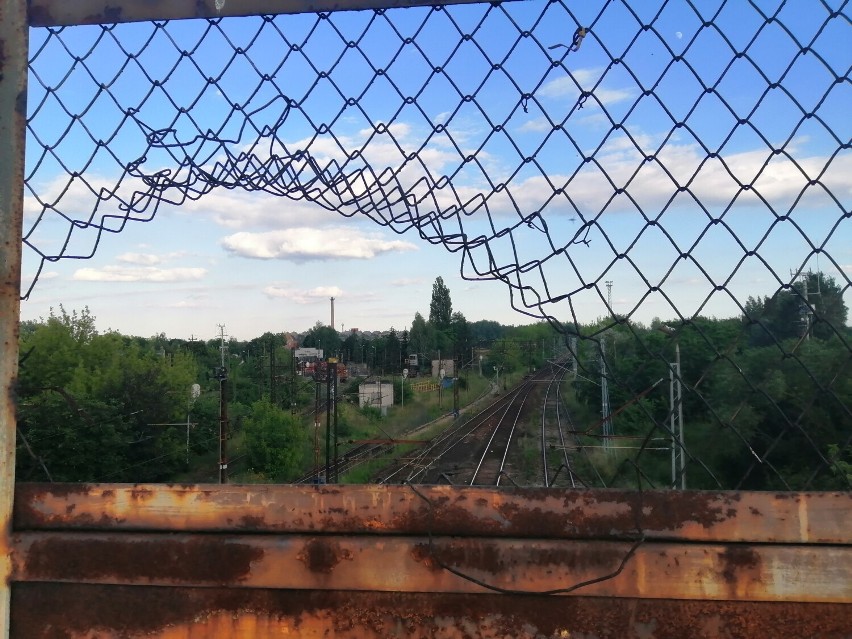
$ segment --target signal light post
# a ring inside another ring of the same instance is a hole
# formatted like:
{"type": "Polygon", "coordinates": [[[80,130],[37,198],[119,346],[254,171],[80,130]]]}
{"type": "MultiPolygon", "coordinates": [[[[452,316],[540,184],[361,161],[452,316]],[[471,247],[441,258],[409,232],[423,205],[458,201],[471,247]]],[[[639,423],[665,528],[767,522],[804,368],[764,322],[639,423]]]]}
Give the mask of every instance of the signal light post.
{"type": "Polygon", "coordinates": [[[335,419],[333,427],[334,429],[334,466],[335,482],[337,479],[337,466],[338,458],[337,451],[338,447],[336,427],[336,398],[337,358],[329,358],[327,361],[327,371],[326,380],[327,384],[326,395],[326,450],[325,479],[326,483],[331,483],[332,461],[332,407],[334,406],[335,419]]]}

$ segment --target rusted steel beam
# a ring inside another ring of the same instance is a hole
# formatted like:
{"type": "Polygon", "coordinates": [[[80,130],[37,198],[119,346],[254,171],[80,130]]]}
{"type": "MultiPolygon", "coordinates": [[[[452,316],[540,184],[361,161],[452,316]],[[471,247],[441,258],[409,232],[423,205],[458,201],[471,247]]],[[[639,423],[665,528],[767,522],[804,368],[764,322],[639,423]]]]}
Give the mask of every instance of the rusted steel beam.
{"type": "Polygon", "coordinates": [[[787,601],[840,603],[852,601],[852,547],[644,542],[636,546],[627,542],[602,541],[350,536],[170,534],[38,533],[16,534],[13,556],[13,581],[37,581],[127,585],[192,586],[408,592],[482,593],[505,590],[507,594],[544,593],[641,598],[747,601],[787,601]]]}
{"type": "Polygon", "coordinates": [[[62,26],[84,24],[117,23],[138,21],[285,14],[406,7],[481,3],[483,0],[364,0],[218,0],[91,0],[30,0],[29,22],[31,26],[62,26]]]}
{"type": "Polygon", "coordinates": [[[17,377],[23,208],[23,191],[27,74],[28,38],[25,0],[9,0],[0,4],[0,637],[7,637],[9,622],[9,608],[10,542],[15,464],[16,426],[14,385],[17,377]]]}
{"type": "Polygon", "coordinates": [[[14,525],[16,530],[78,529],[95,530],[231,531],[269,533],[434,534],[551,538],[621,538],[635,534],[640,527],[647,539],[840,544],[851,544],[849,522],[852,493],[787,493],[646,491],[464,488],[449,486],[312,486],[290,485],[262,486],[194,486],[70,484],[19,484],[16,491],[14,525]]]}
{"type": "Polygon", "coordinates": [[[818,637],[822,639],[848,639],[852,620],[852,606],[839,604],[759,603],[623,599],[580,597],[508,597],[496,595],[473,595],[259,590],[203,588],[115,587],[35,583],[15,585],[13,639],[45,639],[61,636],[67,639],[113,638],[186,639],[225,637],[232,639],[278,639],[288,637],[351,639],[458,639],[476,637],[483,639],[517,639],[617,637],[621,639],[676,638],[705,639],[734,636],[740,639],[777,639],[781,637],[818,637]]]}

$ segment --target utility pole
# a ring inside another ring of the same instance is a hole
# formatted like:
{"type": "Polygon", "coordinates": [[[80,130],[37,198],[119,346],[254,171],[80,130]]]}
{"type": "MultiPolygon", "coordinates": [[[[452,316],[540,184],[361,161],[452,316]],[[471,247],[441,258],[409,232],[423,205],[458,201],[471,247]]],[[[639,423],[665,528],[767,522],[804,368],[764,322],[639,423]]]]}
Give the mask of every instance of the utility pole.
{"type": "Polygon", "coordinates": [[[459,398],[459,371],[456,365],[456,361],[454,359],[453,364],[453,375],[454,373],[453,382],[453,415],[457,419],[460,413],[459,398]]]}
{"type": "Polygon", "coordinates": [[[332,383],[332,388],[331,395],[333,411],[333,427],[334,449],[334,473],[335,483],[339,483],[339,456],[338,421],[337,382],[337,358],[330,362],[329,367],[331,369],[332,383]]]}
{"type": "Polygon", "coordinates": [[[270,341],[270,402],[273,406],[277,406],[276,385],[276,368],[275,349],[274,336],[270,341]]]}
{"type": "Polygon", "coordinates": [[[603,443],[605,450],[609,451],[611,444],[611,438],[613,434],[613,429],[610,406],[608,387],[606,357],[606,345],[605,336],[602,336],[600,343],[601,350],[600,355],[601,381],[602,413],[603,420],[603,431],[604,439],[603,443]]]}
{"type": "Polygon", "coordinates": [[[318,475],[320,469],[320,440],[319,436],[320,428],[320,410],[321,388],[321,383],[316,371],[314,372],[315,388],[315,396],[314,425],[315,429],[314,434],[314,467],[318,475]]]}
{"type": "Polygon", "coordinates": [[[295,415],[297,412],[297,370],[295,352],[295,347],[290,349],[291,366],[290,387],[290,394],[291,414],[295,415]]]}
{"type": "MultiPolygon", "coordinates": [[[[326,458],[325,468],[326,483],[330,483],[332,476],[332,432],[333,428],[332,419],[332,405],[334,398],[333,394],[336,378],[336,358],[328,358],[326,369],[326,458]]],[[[337,450],[336,431],[334,435],[335,440],[334,445],[334,462],[335,466],[334,471],[336,480],[337,470],[336,468],[337,460],[336,448],[337,450]]]]}
{"type": "Polygon", "coordinates": [[[570,350],[573,358],[572,365],[572,371],[574,379],[576,380],[578,376],[578,361],[579,357],[578,348],[578,341],[576,337],[572,337],[570,340],[570,350]]]}
{"type": "Polygon", "coordinates": [[[672,483],[672,489],[677,488],[678,484],[677,477],[680,472],[680,488],[685,491],[686,487],[685,460],[686,454],[684,435],[683,408],[683,396],[681,370],[681,360],[679,342],[679,337],[675,329],[666,325],[660,325],[658,330],[675,338],[675,362],[669,362],[670,384],[670,424],[672,451],[671,463],[672,483]]]}
{"type": "Polygon", "coordinates": [[[220,484],[224,484],[228,483],[228,461],[227,454],[228,422],[227,401],[225,383],[227,380],[227,370],[225,364],[225,326],[220,323],[220,366],[216,372],[216,378],[219,382],[220,404],[219,427],[219,460],[218,479],[220,484]]]}
{"type": "Polygon", "coordinates": [[[328,365],[326,368],[326,422],[325,445],[325,475],[326,483],[331,483],[331,424],[330,422],[331,418],[329,410],[330,402],[330,390],[329,375],[330,371],[328,365]]]}

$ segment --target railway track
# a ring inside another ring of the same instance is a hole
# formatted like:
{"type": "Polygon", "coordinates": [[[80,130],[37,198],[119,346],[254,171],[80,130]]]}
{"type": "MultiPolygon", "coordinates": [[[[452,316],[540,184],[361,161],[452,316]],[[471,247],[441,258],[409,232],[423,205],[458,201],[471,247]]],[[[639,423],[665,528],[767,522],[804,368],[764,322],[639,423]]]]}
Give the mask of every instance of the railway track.
{"type": "MultiPolygon", "coordinates": [[[[336,462],[332,462],[329,466],[329,477],[337,478],[354,469],[377,458],[390,457],[398,444],[405,443],[427,444],[433,446],[447,436],[452,436],[453,429],[448,433],[446,432],[431,442],[425,442],[418,440],[403,440],[381,443],[362,443],[341,453],[336,462]]],[[[305,484],[325,483],[326,467],[322,465],[301,476],[292,483],[305,484]]],[[[418,427],[407,435],[416,437],[418,433],[431,426],[442,418],[438,419],[418,427]]],[[[474,404],[478,404],[487,396],[487,392],[474,399],[474,404]]],[[[320,408],[321,414],[325,409],[325,403],[320,408]]],[[[313,415],[316,411],[311,411],[306,415],[313,415]]]]}
{"type": "MultiPolygon", "coordinates": [[[[393,450],[394,444],[359,444],[339,455],[336,461],[329,464],[329,477],[338,478],[347,472],[373,459],[388,455],[393,450]]],[[[325,483],[326,467],[322,466],[321,468],[315,469],[295,480],[294,483],[303,484],[325,483]]]]}
{"type": "Polygon", "coordinates": [[[576,475],[571,463],[571,429],[566,413],[560,413],[560,388],[566,372],[561,366],[549,366],[524,379],[518,386],[501,396],[486,408],[453,425],[431,441],[414,455],[376,477],[377,483],[414,483],[427,484],[450,483],[460,485],[498,486],[508,482],[549,486],[559,473],[566,485],[577,485],[576,475]],[[541,456],[525,454],[534,439],[541,456]]]}
{"type": "Polygon", "coordinates": [[[467,454],[458,448],[470,444],[478,438],[486,425],[500,420],[500,415],[519,392],[518,388],[509,391],[484,409],[463,420],[457,421],[433,439],[413,456],[398,462],[395,467],[379,475],[376,479],[377,483],[418,483],[422,484],[456,482],[449,478],[457,472],[452,460],[458,458],[468,463],[467,454]]]}
{"type": "MultiPolygon", "coordinates": [[[[388,467],[373,477],[375,483],[385,484],[400,483],[469,485],[474,486],[499,486],[508,483],[530,485],[578,487],[586,484],[577,475],[573,459],[578,453],[579,447],[574,435],[575,429],[566,410],[561,395],[566,369],[557,363],[542,369],[524,379],[520,384],[498,396],[485,408],[453,422],[439,434],[405,457],[397,459],[388,467]],[[532,447],[539,451],[535,456],[529,454],[532,447]]],[[[329,467],[329,476],[333,479],[367,462],[392,456],[396,443],[363,443],[345,451],[329,467]]],[[[325,466],[299,477],[296,483],[321,483],[325,481],[325,466]]]]}

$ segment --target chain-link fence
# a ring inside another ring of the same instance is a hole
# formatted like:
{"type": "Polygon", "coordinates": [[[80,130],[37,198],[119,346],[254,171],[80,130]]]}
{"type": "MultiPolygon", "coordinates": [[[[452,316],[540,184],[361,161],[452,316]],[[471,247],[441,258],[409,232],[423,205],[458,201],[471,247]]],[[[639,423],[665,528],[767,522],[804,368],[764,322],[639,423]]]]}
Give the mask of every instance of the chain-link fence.
{"type": "Polygon", "coordinates": [[[606,433],[608,444],[584,471],[590,484],[780,489],[849,488],[852,475],[852,352],[848,323],[852,154],[850,14],[847,2],[582,2],[534,0],[342,12],[31,29],[25,220],[25,299],[48,262],[91,257],[107,236],[220,190],[280,197],[351,217],[363,216],[396,233],[441,245],[458,259],[462,278],[504,282],[513,307],[530,318],[548,320],[563,334],[576,366],[575,438],[589,448],[606,433]]]}

